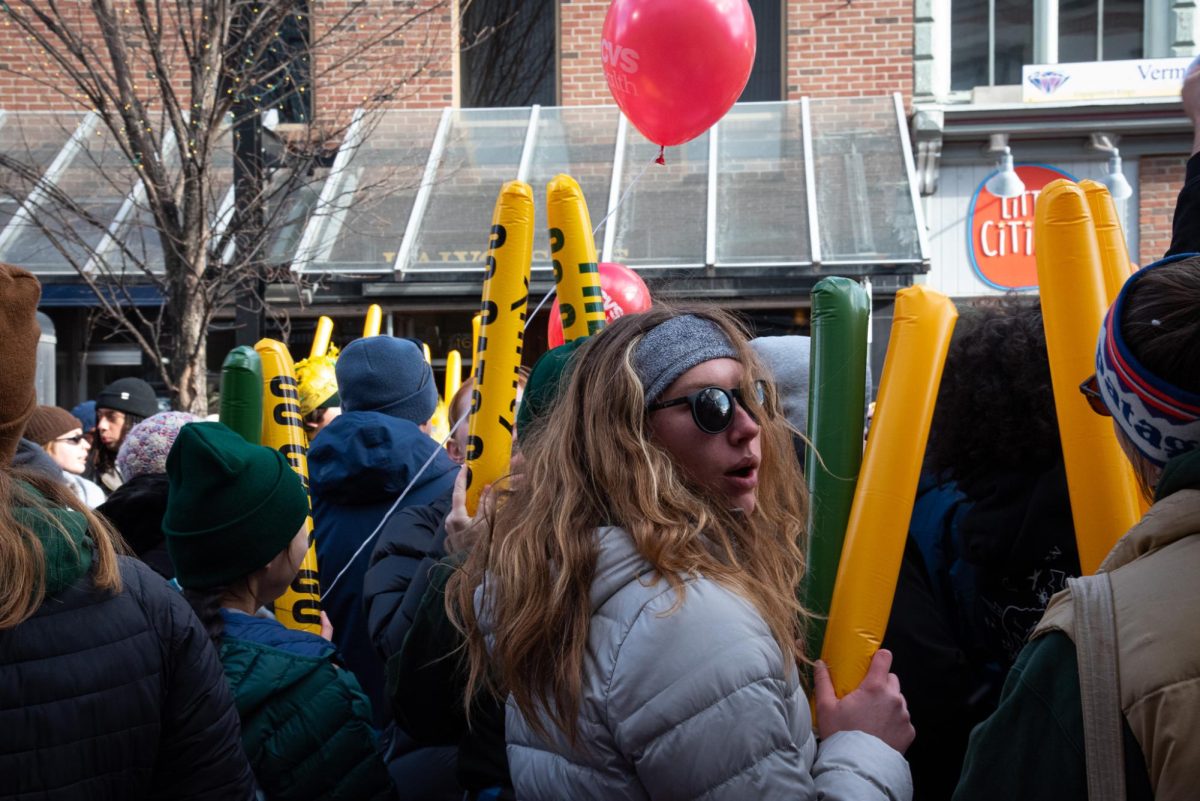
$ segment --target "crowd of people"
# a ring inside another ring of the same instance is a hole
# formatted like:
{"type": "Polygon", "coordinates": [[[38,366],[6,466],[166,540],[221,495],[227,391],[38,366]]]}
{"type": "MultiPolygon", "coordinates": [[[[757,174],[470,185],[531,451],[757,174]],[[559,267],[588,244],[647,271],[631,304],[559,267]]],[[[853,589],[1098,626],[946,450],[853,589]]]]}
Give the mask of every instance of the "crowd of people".
{"type": "MultiPolygon", "coordinates": [[[[912,520],[886,637],[858,688],[838,698],[826,666],[805,645],[810,614],[801,604],[809,500],[802,471],[807,352],[800,339],[753,340],[735,317],[718,309],[660,304],[544,354],[522,378],[510,475],[487,490],[473,515],[465,503],[466,422],[442,445],[428,436],[438,391],[418,343],[385,335],[353,341],[334,359],[302,365],[301,406],[310,439],[308,490],[280,452],[248,442],[221,423],[165,410],[147,382],[123,377],[75,411],[37,404],[34,388],[39,283],[26,271],[0,264],[0,588],[0,797],[30,799],[860,799],[1185,799],[1200,785],[1200,637],[1190,619],[1200,602],[1200,224],[1200,156],[1193,156],[1178,208],[1171,254],[1131,275],[1097,333],[1096,371],[1079,388],[1096,413],[1109,416],[1150,510],[1112,549],[1096,578],[1082,580],[1038,300],[1010,297],[963,310],[947,359],[912,520]],[[296,576],[308,547],[310,501],[322,593],[321,634],[286,628],[270,612],[296,576]]],[[[468,417],[474,384],[468,380],[448,403],[452,423],[468,417]]]]}

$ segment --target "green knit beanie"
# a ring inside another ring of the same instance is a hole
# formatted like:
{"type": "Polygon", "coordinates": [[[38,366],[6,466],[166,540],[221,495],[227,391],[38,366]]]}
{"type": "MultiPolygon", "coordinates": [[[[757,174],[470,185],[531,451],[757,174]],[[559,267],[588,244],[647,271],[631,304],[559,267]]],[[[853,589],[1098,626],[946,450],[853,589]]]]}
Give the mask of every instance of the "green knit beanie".
{"type": "Polygon", "coordinates": [[[553,408],[562,390],[570,380],[573,358],[579,347],[588,338],[582,337],[548,351],[537,360],[528,379],[517,414],[516,428],[518,436],[527,436],[531,426],[545,419],[553,408]]]}
{"type": "Polygon", "coordinates": [[[168,500],[162,528],[179,585],[192,589],[206,589],[221,586],[259,570],[287,547],[308,515],[308,501],[304,487],[281,453],[265,446],[252,445],[222,423],[200,422],[183,425],[167,457],[168,500]]]}

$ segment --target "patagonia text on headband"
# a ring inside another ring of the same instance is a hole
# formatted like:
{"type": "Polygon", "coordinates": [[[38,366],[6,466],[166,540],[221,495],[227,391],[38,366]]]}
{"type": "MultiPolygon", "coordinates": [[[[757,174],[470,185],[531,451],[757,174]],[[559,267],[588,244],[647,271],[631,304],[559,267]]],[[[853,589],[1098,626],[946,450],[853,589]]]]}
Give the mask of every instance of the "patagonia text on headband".
{"type": "Polygon", "coordinates": [[[1124,342],[1119,326],[1129,288],[1149,270],[1197,254],[1183,254],[1151,264],[1135,273],[1125,284],[1106,316],[1097,342],[1096,373],[1103,400],[1121,430],[1144,456],[1159,467],[1174,457],[1200,447],[1200,396],[1177,388],[1149,371],[1137,361],[1124,342]]]}

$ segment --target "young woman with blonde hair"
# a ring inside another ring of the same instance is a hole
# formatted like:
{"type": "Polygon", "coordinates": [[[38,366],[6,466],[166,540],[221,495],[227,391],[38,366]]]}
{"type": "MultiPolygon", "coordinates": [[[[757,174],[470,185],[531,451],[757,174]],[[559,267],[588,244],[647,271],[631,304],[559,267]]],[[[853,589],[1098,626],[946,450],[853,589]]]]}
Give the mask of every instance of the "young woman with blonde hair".
{"type": "Polygon", "coordinates": [[[794,594],[802,573],[806,499],[790,436],[743,331],[726,314],[713,310],[679,311],[662,307],[619,319],[580,348],[558,401],[543,423],[522,434],[523,476],[448,589],[448,607],[467,635],[471,690],[486,685],[508,696],[507,737],[512,780],[520,799],[581,798],[626,799],[910,798],[912,785],[901,753],[914,736],[886,653],[879,654],[861,688],[838,701],[822,665],[816,667],[817,719],[824,739],[817,745],[797,667],[804,614],[794,594]]]}

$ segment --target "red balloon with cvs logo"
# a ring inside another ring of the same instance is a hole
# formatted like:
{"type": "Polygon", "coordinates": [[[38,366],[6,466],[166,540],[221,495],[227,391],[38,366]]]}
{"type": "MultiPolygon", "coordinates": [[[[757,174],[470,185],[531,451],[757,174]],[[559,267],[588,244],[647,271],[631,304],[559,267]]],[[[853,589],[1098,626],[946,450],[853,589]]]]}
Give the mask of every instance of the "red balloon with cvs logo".
{"type": "Polygon", "coordinates": [[[754,21],[747,0],[613,0],[604,23],[601,54],[606,80],[618,107],[648,140],[663,147],[682,144],[705,132],[729,110],[747,83],[754,60],[756,44],[754,21]]]}

